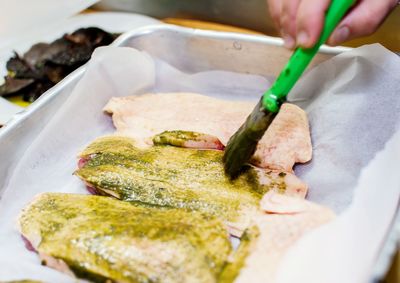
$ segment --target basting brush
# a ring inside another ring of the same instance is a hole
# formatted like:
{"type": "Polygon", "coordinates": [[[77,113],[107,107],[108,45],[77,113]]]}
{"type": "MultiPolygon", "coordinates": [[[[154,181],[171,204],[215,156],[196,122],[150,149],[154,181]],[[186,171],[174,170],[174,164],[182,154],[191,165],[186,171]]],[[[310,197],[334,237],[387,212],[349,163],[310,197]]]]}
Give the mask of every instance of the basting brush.
{"type": "Polygon", "coordinates": [[[248,162],[255,151],[258,143],[279,111],[281,105],[285,100],[287,95],[293,87],[318,51],[321,45],[325,43],[335,28],[346,13],[355,2],[355,0],[333,0],[329,8],[326,12],[324,26],[319,40],[313,48],[305,49],[300,47],[296,49],[283,69],[271,87],[265,92],[253,111],[248,117],[245,122],[230,139],[225,150],[223,158],[225,172],[232,178],[238,176],[244,164],[248,162]]]}

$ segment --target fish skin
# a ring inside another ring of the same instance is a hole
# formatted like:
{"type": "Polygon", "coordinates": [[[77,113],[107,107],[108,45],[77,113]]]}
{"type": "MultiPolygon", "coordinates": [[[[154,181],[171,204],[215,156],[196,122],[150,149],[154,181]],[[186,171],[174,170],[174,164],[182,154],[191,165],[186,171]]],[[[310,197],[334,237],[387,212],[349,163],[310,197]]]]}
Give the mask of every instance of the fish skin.
{"type": "Polygon", "coordinates": [[[274,283],[277,270],[280,266],[281,261],[287,252],[302,236],[323,225],[331,221],[336,217],[333,211],[328,208],[303,199],[295,198],[273,192],[268,192],[263,198],[260,204],[262,212],[253,219],[253,223],[245,232],[246,237],[251,240],[241,243],[230,264],[228,264],[222,273],[220,283],[274,283]]]}
{"type": "Polygon", "coordinates": [[[194,132],[207,134],[217,137],[225,146],[231,136],[241,124],[255,105],[251,102],[243,102],[223,100],[203,95],[192,93],[169,93],[155,94],[150,93],[137,96],[115,97],[111,98],[103,110],[108,113],[112,114],[113,122],[117,130],[117,134],[129,136],[137,140],[150,144],[152,137],[165,131],[172,131],[177,130],[194,132]]]}
{"type": "Polygon", "coordinates": [[[210,283],[215,282],[231,251],[231,246],[225,227],[218,219],[197,213],[189,213],[181,210],[152,208],[140,206],[112,199],[108,197],[57,193],[44,193],[36,197],[22,212],[19,219],[19,227],[22,235],[30,241],[45,263],[65,272],[73,272],[77,277],[87,279],[93,282],[189,282],[210,283]]]}
{"type": "Polygon", "coordinates": [[[306,113],[299,107],[293,104],[288,103],[284,103],[276,116],[262,138],[259,142],[255,153],[250,162],[258,167],[267,168],[275,170],[281,170],[287,172],[293,172],[293,167],[295,163],[306,163],[312,159],[312,146],[309,125],[306,113]]]}
{"type": "Polygon", "coordinates": [[[197,211],[219,217],[228,223],[231,233],[236,236],[240,236],[258,210],[259,202],[267,191],[272,190],[304,198],[308,187],[294,175],[282,172],[275,172],[248,166],[240,177],[235,180],[231,180],[225,175],[222,162],[223,151],[214,150],[204,150],[166,146],[155,146],[143,149],[137,146],[135,140],[127,137],[108,136],[96,140],[85,149],[79,156],[85,160],[84,165],[74,173],[89,186],[93,188],[99,193],[112,196],[125,201],[140,202],[149,205],[180,208],[197,211]]]}
{"type": "MultiPolygon", "coordinates": [[[[152,137],[165,131],[173,131],[178,130],[202,133],[213,136],[226,146],[231,136],[236,132],[252,111],[256,103],[247,101],[234,101],[224,100],[193,93],[151,93],[143,95],[111,98],[103,110],[112,115],[113,122],[117,130],[115,134],[129,136],[136,139],[143,146],[148,146],[152,144],[152,137]]],[[[307,115],[300,107],[290,103],[284,103],[279,112],[257,145],[256,150],[250,162],[258,167],[288,172],[293,172],[294,163],[305,163],[312,159],[312,148],[309,125],[307,115]]]]}

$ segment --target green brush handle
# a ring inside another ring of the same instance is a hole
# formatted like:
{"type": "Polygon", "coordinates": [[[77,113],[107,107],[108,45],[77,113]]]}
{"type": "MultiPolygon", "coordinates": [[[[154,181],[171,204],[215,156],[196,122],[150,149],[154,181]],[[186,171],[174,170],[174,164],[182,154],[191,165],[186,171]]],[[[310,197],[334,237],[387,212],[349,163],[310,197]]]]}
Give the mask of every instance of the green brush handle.
{"type": "Polygon", "coordinates": [[[305,70],[310,62],[318,51],[321,45],[325,43],[335,28],[351,6],[354,4],[355,0],[333,0],[326,14],[325,19],[324,27],[319,40],[314,47],[308,49],[298,48],[295,50],[289,61],[269,90],[264,93],[263,98],[263,105],[266,110],[275,113],[279,111],[280,106],[285,99],[287,95],[305,70]]]}

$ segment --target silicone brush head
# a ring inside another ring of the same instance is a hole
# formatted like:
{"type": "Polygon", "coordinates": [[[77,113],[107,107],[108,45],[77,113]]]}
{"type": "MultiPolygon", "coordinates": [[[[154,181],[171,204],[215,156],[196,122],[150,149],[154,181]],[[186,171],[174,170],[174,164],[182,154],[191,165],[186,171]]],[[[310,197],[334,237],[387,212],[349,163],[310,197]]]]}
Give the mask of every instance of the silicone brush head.
{"type": "Polygon", "coordinates": [[[239,174],[244,164],[248,162],[256,150],[259,140],[261,139],[276,115],[276,113],[267,110],[263,105],[263,99],[261,99],[252,112],[247,118],[245,122],[230,139],[225,149],[223,159],[225,172],[232,178],[236,178],[239,174]]]}

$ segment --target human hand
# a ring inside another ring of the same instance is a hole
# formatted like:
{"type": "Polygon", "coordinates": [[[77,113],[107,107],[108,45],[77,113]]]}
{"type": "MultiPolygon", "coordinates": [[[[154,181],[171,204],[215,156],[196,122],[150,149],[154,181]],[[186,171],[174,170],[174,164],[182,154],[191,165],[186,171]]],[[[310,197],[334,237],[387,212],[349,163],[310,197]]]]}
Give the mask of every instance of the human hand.
{"type": "MultiPolygon", "coordinates": [[[[313,47],[319,38],[323,28],[325,13],[332,0],[267,0],[271,16],[275,24],[280,31],[282,37],[285,43],[285,47],[292,49],[297,46],[308,48],[313,47]]],[[[399,0],[359,0],[338,25],[326,43],[332,45],[337,45],[351,39],[364,36],[369,35],[376,31],[383,22],[386,17],[394,8],[397,4],[399,0]]]]}

